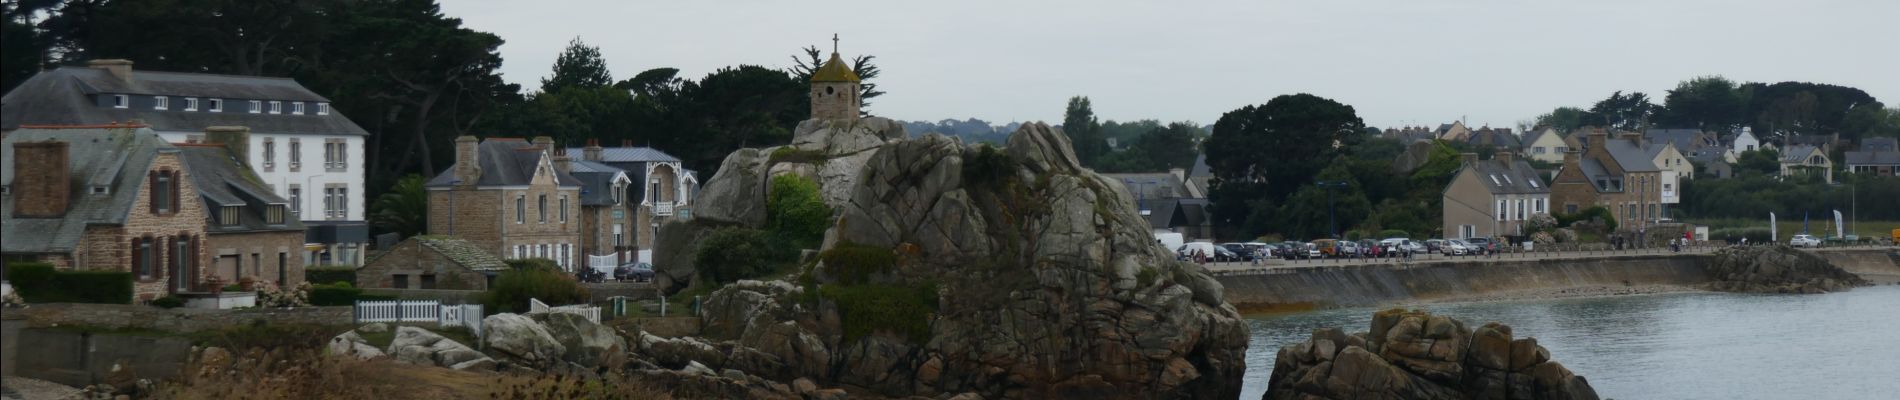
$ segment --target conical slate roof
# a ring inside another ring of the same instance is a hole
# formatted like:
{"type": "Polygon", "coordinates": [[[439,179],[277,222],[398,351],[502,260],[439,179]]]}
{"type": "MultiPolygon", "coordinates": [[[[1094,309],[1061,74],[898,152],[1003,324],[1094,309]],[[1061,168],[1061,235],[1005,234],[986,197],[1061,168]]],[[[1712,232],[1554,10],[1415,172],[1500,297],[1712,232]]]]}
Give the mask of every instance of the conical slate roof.
{"type": "Polygon", "coordinates": [[[820,82],[851,82],[855,83],[861,81],[860,77],[845,64],[838,53],[834,52],[829,59],[824,64],[814,71],[811,77],[811,82],[815,83],[820,82]]]}

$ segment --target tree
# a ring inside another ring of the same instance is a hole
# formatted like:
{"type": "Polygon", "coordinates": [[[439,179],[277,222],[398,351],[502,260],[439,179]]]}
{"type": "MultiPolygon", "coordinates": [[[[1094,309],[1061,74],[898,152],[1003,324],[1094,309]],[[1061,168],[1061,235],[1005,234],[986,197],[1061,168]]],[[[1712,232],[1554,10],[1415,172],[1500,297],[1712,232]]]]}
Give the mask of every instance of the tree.
{"type": "Polygon", "coordinates": [[[1746,104],[1736,83],[1720,76],[1706,76],[1683,81],[1665,97],[1663,107],[1657,116],[1658,123],[1664,126],[1694,128],[1706,131],[1727,133],[1747,122],[1743,116],[1746,104]]]}
{"type": "Polygon", "coordinates": [[[831,225],[832,210],[824,203],[815,182],[795,174],[784,174],[772,178],[767,205],[768,217],[766,229],[770,233],[773,244],[782,246],[780,253],[788,259],[795,259],[798,251],[804,249],[817,249],[821,243],[824,233],[831,225]]]}
{"type": "Polygon", "coordinates": [[[12,0],[0,5],[0,17],[4,18],[0,25],[0,62],[0,93],[10,92],[13,88],[39,71],[43,65],[42,61],[47,49],[47,42],[32,24],[33,16],[58,4],[45,0],[12,0]]]}
{"type": "Polygon", "coordinates": [[[1176,122],[1163,127],[1156,127],[1136,138],[1124,150],[1111,153],[1101,158],[1096,169],[1106,172],[1141,172],[1164,171],[1173,168],[1190,168],[1198,155],[1197,140],[1200,130],[1193,122],[1176,122]]]}
{"type": "Polygon", "coordinates": [[[1596,103],[1584,116],[1585,125],[1599,125],[1627,131],[1643,131],[1647,126],[1657,106],[1651,103],[1646,94],[1635,92],[1625,95],[1621,90],[1613,93],[1610,97],[1596,103]]]}
{"type": "Polygon", "coordinates": [[[1847,129],[1844,125],[1850,111],[1864,104],[1879,103],[1876,99],[1862,90],[1850,87],[1802,82],[1781,82],[1772,84],[1750,83],[1742,85],[1742,91],[1747,94],[1747,108],[1744,115],[1748,117],[1744,122],[1753,123],[1754,130],[1758,135],[1813,134],[1841,133],[1845,139],[1857,139],[1860,132],[1847,129]]]}
{"type": "Polygon", "coordinates": [[[381,231],[397,233],[403,237],[413,236],[424,232],[427,228],[428,203],[427,194],[424,187],[425,179],[421,175],[411,174],[400,179],[391,189],[377,197],[372,205],[370,219],[381,231]]]}
{"type": "Polygon", "coordinates": [[[1281,203],[1296,191],[1314,182],[1318,173],[1346,149],[1353,148],[1364,138],[1364,124],[1351,106],[1309,94],[1281,95],[1262,105],[1250,105],[1225,113],[1213,126],[1212,133],[1203,145],[1214,180],[1210,196],[1214,207],[1215,223],[1230,229],[1240,229],[1240,224],[1246,224],[1241,233],[1256,234],[1265,231],[1266,227],[1255,224],[1249,216],[1260,213],[1254,206],[1281,203]]]}
{"type": "Polygon", "coordinates": [[[1780,156],[1776,150],[1763,148],[1756,150],[1743,152],[1738,156],[1734,171],[1739,175],[1747,174],[1774,175],[1780,173],[1780,156]]]}
{"type": "MultiPolygon", "coordinates": [[[[882,72],[873,62],[876,56],[864,54],[853,57],[849,63],[852,70],[860,79],[860,92],[859,96],[861,112],[868,114],[867,110],[871,104],[870,99],[880,96],[885,93],[877,89],[878,84],[872,81],[882,72]]],[[[826,60],[818,47],[814,45],[802,49],[807,58],[793,57],[795,64],[790,71],[799,82],[809,82],[813,72],[824,64],[826,60]]]]}
{"type": "Polygon", "coordinates": [[[575,37],[558,57],[553,66],[552,75],[541,80],[543,93],[550,93],[570,88],[601,88],[611,86],[614,81],[598,48],[584,44],[579,37],[575,37]]]}
{"type": "Polygon", "coordinates": [[[1069,100],[1061,130],[1069,137],[1078,159],[1084,166],[1093,166],[1099,157],[1107,153],[1107,144],[1101,133],[1101,126],[1094,115],[1089,99],[1083,96],[1075,96],[1069,100]]]}
{"type": "Polygon", "coordinates": [[[1308,181],[1286,200],[1279,212],[1281,233],[1289,237],[1331,237],[1333,233],[1342,233],[1350,228],[1358,225],[1371,214],[1371,204],[1365,196],[1364,188],[1345,166],[1342,160],[1321,170],[1316,179],[1329,182],[1347,182],[1345,187],[1323,187],[1308,181]],[[1337,228],[1338,232],[1328,231],[1337,228]]]}
{"type": "Polygon", "coordinates": [[[1549,113],[1543,114],[1536,118],[1534,124],[1531,128],[1538,126],[1546,126],[1551,127],[1561,132],[1566,133],[1576,129],[1584,125],[1583,119],[1587,113],[1585,110],[1573,107],[1558,107],[1549,113]]]}

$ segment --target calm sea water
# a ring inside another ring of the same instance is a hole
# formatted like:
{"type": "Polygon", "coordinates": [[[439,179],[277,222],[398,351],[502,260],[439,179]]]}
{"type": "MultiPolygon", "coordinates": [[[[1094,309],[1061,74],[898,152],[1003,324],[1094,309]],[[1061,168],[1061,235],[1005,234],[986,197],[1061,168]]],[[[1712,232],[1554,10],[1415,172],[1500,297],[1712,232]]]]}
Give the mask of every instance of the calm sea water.
{"type": "MultiPolygon", "coordinates": [[[[1585,376],[1605,399],[1900,399],[1900,287],[1890,285],[1822,295],[1754,295],[1695,293],[1586,299],[1435,305],[1417,307],[1464,320],[1471,328],[1493,320],[1510,325],[1519,337],[1532,336],[1549,349],[1554,358],[1578,374],[1585,376]]],[[[1286,315],[1252,317],[1248,319],[1252,333],[1243,399],[1260,399],[1266,388],[1277,348],[1306,339],[1313,328],[1341,326],[1349,332],[1366,331],[1373,309],[1344,309],[1286,315]]]]}

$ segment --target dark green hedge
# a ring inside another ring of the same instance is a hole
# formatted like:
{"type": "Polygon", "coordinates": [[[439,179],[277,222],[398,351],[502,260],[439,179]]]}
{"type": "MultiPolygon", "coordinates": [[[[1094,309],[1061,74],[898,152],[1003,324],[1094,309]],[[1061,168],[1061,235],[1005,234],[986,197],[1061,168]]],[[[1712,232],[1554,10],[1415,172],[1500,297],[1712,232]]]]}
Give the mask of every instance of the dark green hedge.
{"type": "Polygon", "coordinates": [[[327,284],[329,285],[313,285],[310,290],[309,299],[310,304],[316,306],[345,306],[352,305],[362,297],[362,290],[346,285],[327,284]]]}
{"type": "Polygon", "coordinates": [[[25,301],[33,303],[90,303],[131,304],[133,297],[133,278],[131,273],[115,271],[58,271],[51,264],[24,262],[15,262],[8,265],[8,281],[12,283],[25,301]]]}
{"type": "Polygon", "coordinates": [[[319,268],[309,268],[305,270],[305,280],[314,286],[330,284],[337,282],[348,282],[353,286],[357,284],[355,268],[349,267],[323,267],[319,268]]]}

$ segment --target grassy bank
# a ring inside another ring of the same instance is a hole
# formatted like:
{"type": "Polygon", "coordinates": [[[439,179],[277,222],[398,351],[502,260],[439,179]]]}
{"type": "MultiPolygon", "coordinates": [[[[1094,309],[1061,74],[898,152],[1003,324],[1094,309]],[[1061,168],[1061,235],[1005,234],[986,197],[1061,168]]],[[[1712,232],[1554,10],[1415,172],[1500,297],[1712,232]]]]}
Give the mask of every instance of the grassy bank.
{"type": "MultiPolygon", "coordinates": [[[[1858,235],[1862,237],[1881,238],[1890,237],[1892,229],[1900,229],[1900,221],[1884,221],[1862,220],[1857,222],[1849,220],[1843,231],[1850,235],[1858,235]]],[[[1768,219],[1746,219],[1730,218],[1728,219],[1686,219],[1682,222],[1709,226],[1711,230],[1730,228],[1769,227],[1768,219]]],[[[1778,215],[1776,223],[1781,240],[1785,240],[1790,236],[1802,232],[1803,224],[1799,215],[1789,216],[1778,215]]],[[[1807,225],[1810,233],[1819,236],[1832,236],[1832,220],[1831,215],[1827,218],[1812,217],[1807,225]]]]}

